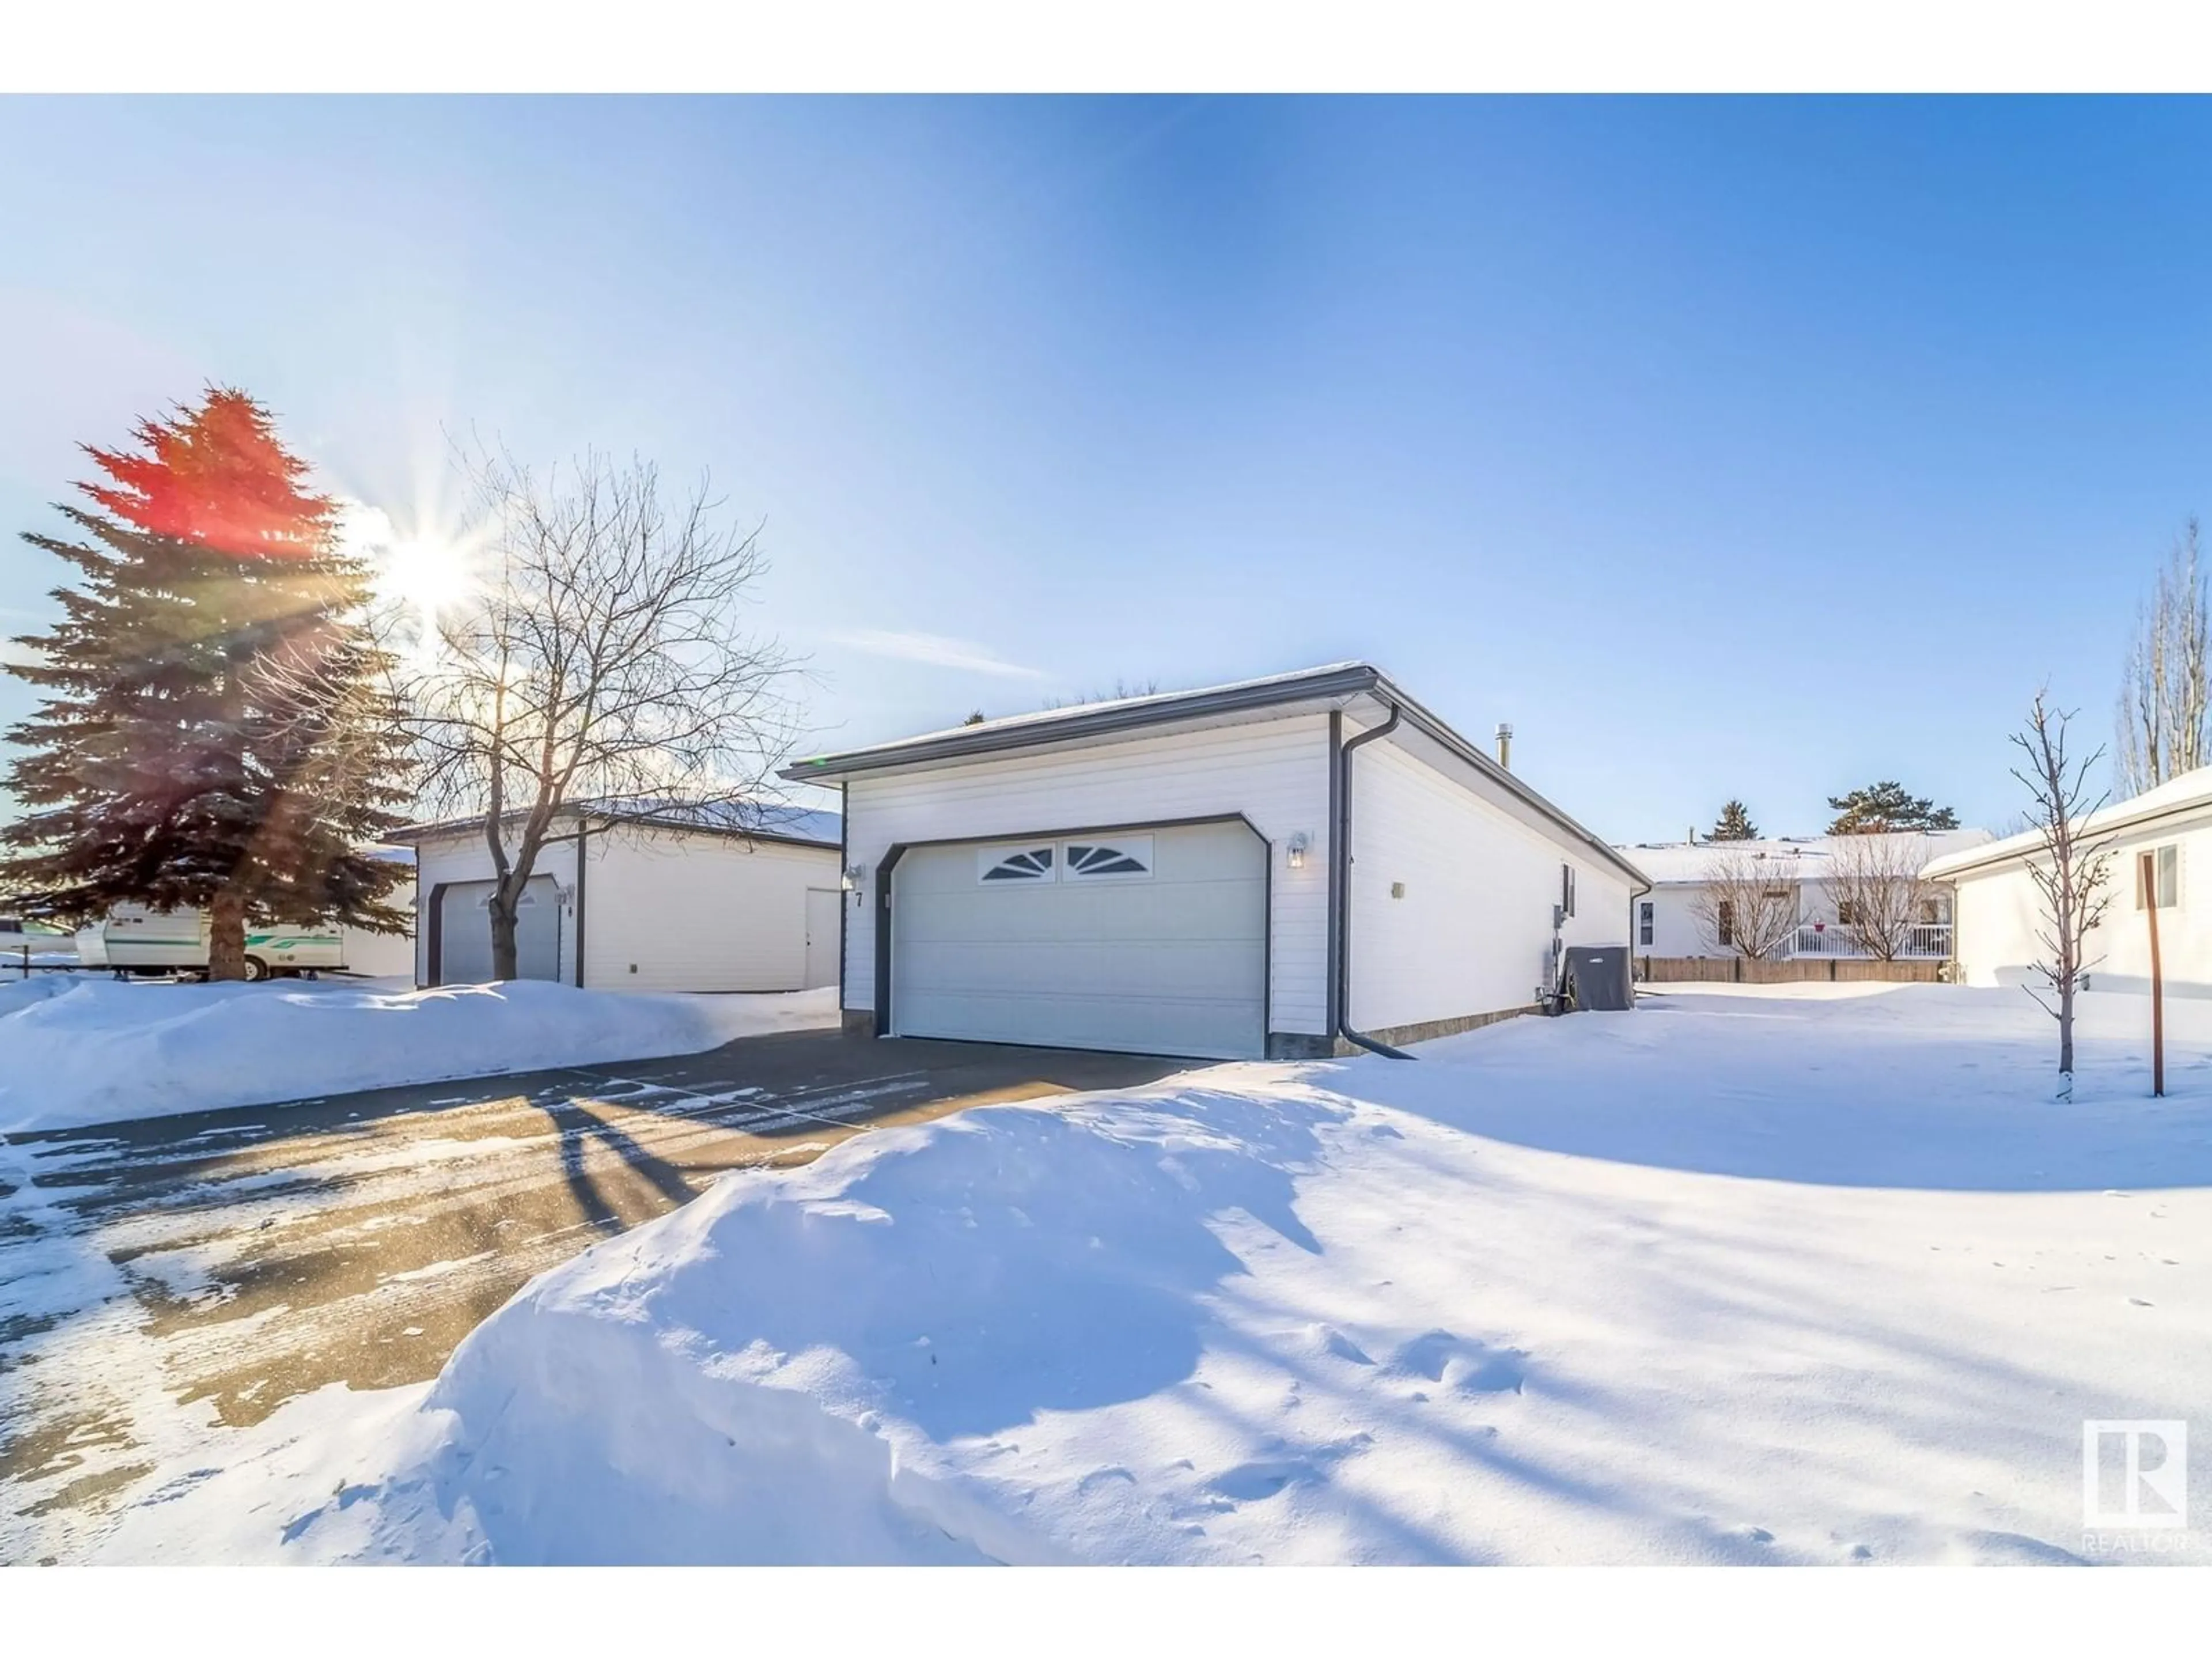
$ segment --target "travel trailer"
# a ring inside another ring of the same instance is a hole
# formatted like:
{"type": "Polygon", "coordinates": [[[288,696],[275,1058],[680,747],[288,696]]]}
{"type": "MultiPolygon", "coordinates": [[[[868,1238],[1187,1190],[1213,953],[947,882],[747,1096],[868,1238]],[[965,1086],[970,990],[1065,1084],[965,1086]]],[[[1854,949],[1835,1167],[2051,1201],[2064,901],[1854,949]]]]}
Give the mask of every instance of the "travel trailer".
{"type": "MultiPolygon", "coordinates": [[[[210,961],[210,924],[204,911],[159,911],[136,905],[118,906],[106,921],[81,928],[75,938],[79,961],[86,968],[112,968],[118,975],[204,972],[210,961]]],[[[336,927],[312,927],[251,931],[246,936],[246,978],[254,981],[346,969],[345,939],[336,927]]]]}

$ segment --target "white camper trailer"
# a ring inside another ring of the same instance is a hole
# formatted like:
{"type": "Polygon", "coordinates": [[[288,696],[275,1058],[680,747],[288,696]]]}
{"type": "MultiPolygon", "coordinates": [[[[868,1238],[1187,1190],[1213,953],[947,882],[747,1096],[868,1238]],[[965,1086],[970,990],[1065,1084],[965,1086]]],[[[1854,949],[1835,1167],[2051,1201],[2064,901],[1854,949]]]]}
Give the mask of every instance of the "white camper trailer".
{"type": "MultiPolygon", "coordinates": [[[[210,921],[203,910],[159,911],[136,905],[118,906],[107,919],[81,929],[75,939],[80,963],[88,968],[107,967],[118,973],[204,972],[210,963],[210,921]]],[[[246,935],[246,978],[255,980],[346,969],[344,941],[339,929],[325,927],[253,930],[246,935]]]]}

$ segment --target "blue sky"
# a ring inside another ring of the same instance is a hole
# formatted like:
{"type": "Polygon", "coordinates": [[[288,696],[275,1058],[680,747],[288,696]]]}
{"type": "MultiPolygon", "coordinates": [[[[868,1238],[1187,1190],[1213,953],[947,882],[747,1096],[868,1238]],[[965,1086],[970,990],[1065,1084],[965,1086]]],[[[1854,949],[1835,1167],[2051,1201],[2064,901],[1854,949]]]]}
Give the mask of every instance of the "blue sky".
{"type": "MultiPolygon", "coordinates": [[[[38,528],[82,465],[72,449],[217,379],[260,395],[334,487],[434,530],[449,432],[473,427],[543,459],[597,444],[714,475],[775,560],[757,619],[811,659],[815,748],[878,740],[1133,680],[1179,688],[1353,657],[1376,661],[1474,738],[1511,720],[1520,770],[1597,830],[1619,839],[1676,837],[1739,794],[1771,833],[1817,830],[1827,793],[1893,775],[1999,829],[2020,809],[2004,738],[2041,680],[2104,742],[2132,608],[2212,467],[2212,105],[2159,100],[51,100],[0,103],[0,528],[38,528]]],[[[0,552],[0,622],[34,626],[61,567],[12,538],[0,552]]]]}

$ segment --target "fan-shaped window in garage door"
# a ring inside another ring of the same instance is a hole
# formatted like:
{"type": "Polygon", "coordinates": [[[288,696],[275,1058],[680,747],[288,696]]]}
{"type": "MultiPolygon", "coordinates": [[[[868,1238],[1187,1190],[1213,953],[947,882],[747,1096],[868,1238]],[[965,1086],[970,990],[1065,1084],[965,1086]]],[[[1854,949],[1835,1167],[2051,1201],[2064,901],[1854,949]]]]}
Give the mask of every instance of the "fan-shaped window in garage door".
{"type": "Polygon", "coordinates": [[[979,880],[985,883],[1052,881],[1054,869],[1054,848],[1047,846],[1008,853],[1000,848],[985,849],[978,857],[979,880]]]}
{"type": "Polygon", "coordinates": [[[1152,843],[1149,836],[1094,842],[1071,842],[1063,846],[1063,862],[1068,880],[1109,878],[1146,878],[1152,874],[1152,843]]]}

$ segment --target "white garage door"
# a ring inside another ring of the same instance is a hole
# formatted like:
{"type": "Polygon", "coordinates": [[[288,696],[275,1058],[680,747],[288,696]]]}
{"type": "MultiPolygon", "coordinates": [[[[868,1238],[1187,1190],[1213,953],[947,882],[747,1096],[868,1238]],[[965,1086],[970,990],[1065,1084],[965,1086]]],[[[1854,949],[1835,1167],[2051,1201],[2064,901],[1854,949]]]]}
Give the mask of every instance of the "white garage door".
{"type": "MultiPolygon", "coordinates": [[[[489,903],[495,884],[488,881],[452,884],[441,895],[439,983],[448,985],[482,983],[492,979],[492,959],[489,903]]],[[[559,979],[561,910],[557,885],[550,876],[533,876],[525,887],[517,907],[517,975],[520,979],[551,981],[559,979]]]]}
{"type": "Polygon", "coordinates": [[[896,1034],[1210,1057],[1259,1057],[1266,1046],[1267,846],[1242,821],[1116,833],[915,848],[894,866],[891,921],[891,1026],[896,1034]]]}

